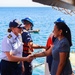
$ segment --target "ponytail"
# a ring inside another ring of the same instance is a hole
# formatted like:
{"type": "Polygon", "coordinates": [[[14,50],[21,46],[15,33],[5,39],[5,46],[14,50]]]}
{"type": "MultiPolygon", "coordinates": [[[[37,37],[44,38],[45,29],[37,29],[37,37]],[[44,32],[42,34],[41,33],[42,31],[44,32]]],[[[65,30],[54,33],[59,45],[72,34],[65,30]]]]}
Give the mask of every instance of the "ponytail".
{"type": "Polygon", "coordinates": [[[8,32],[10,33],[12,31],[9,27],[8,32]]]}
{"type": "Polygon", "coordinates": [[[66,25],[66,34],[64,35],[68,40],[71,47],[72,45],[71,36],[71,32],[69,27],[66,25]]]}

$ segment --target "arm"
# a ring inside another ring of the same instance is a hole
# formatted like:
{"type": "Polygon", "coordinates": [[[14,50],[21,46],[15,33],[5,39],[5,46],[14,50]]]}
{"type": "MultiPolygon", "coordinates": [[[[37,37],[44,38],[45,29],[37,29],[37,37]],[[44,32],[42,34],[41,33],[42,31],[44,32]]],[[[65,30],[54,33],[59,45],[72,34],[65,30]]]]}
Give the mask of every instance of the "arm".
{"type": "Polygon", "coordinates": [[[31,49],[31,47],[35,49],[44,48],[45,50],[46,47],[45,46],[41,46],[36,44],[33,44],[33,42],[28,42],[28,45],[31,49]]]}
{"type": "Polygon", "coordinates": [[[42,48],[46,49],[46,47],[44,46],[36,45],[38,44],[33,44],[33,48],[36,49],[42,48]]]}
{"type": "Polygon", "coordinates": [[[59,52],[60,60],[58,66],[56,75],[61,75],[61,74],[66,62],[67,56],[68,53],[62,52],[60,54],[59,52]]]}
{"type": "Polygon", "coordinates": [[[21,57],[15,56],[12,54],[9,53],[11,52],[5,52],[5,53],[7,56],[10,62],[11,61],[17,62],[20,61],[27,61],[29,62],[33,59],[31,58],[30,57],[30,56],[25,57],[21,57]]]}
{"type": "Polygon", "coordinates": [[[41,57],[48,56],[52,54],[52,47],[48,48],[50,49],[43,51],[45,52],[38,53],[33,55],[34,58],[41,57]]]}
{"type": "Polygon", "coordinates": [[[24,73],[25,69],[23,60],[22,62],[22,73],[24,73]]]}
{"type": "Polygon", "coordinates": [[[24,37],[23,35],[24,39],[23,37],[25,43],[26,42],[28,44],[29,48],[35,48],[36,49],[41,48],[45,48],[45,46],[40,46],[36,44],[33,44],[31,36],[30,37],[29,33],[24,33],[24,37]]]}

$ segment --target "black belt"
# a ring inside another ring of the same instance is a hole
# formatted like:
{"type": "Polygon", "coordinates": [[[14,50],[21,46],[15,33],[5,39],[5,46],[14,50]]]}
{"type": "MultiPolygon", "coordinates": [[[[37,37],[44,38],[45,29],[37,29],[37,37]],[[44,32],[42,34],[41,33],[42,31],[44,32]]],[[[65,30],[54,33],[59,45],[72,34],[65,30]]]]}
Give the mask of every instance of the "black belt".
{"type": "Polygon", "coordinates": [[[3,59],[0,61],[6,62],[10,64],[20,64],[20,61],[16,62],[4,60],[3,59]]]}

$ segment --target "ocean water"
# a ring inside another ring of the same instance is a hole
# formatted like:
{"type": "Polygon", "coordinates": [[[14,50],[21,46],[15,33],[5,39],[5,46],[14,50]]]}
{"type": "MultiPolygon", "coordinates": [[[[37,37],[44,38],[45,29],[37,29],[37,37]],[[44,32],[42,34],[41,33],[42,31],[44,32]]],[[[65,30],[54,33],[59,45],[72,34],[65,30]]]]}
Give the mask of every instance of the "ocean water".
{"type": "MultiPolygon", "coordinates": [[[[72,39],[73,46],[71,48],[71,52],[75,52],[75,15],[72,16],[68,15],[65,14],[59,11],[55,10],[50,7],[17,7],[19,8],[13,7],[15,8],[9,7],[10,8],[6,7],[0,7],[0,50],[1,48],[1,42],[3,38],[7,33],[8,25],[9,27],[9,22],[14,19],[16,19],[20,20],[26,17],[31,17],[34,23],[34,25],[33,29],[40,29],[40,32],[38,33],[31,33],[32,38],[34,43],[37,44],[42,45],[46,45],[46,42],[49,35],[53,30],[54,24],[54,22],[57,18],[62,17],[70,28],[71,29],[72,39]]],[[[33,75],[44,75],[45,70],[44,69],[44,65],[40,65],[42,66],[39,66],[35,68],[33,68],[33,75]]],[[[34,60],[33,60],[32,64],[35,65],[33,66],[41,64],[45,62],[45,57],[43,58],[38,58],[34,60]]],[[[41,52],[42,50],[43,49],[40,49],[36,50],[33,51],[37,52],[41,52]]]]}

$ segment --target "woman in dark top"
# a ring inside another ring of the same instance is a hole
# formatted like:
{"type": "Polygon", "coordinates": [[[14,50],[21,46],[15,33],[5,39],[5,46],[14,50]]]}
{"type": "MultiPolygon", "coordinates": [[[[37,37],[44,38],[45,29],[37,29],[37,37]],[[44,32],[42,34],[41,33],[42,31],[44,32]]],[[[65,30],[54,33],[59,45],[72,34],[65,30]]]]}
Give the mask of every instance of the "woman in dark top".
{"type": "Polygon", "coordinates": [[[72,70],[69,58],[70,50],[71,45],[72,47],[71,37],[71,33],[69,28],[66,24],[66,23],[61,21],[61,22],[56,21],[55,24],[53,32],[54,33],[54,37],[56,37],[55,42],[54,40],[54,45],[46,51],[42,52],[43,53],[34,54],[35,59],[36,57],[40,57],[47,56],[52,54],[53,58],[51,70],[51,75],[71,75],[72,74],[72,70]]]}

